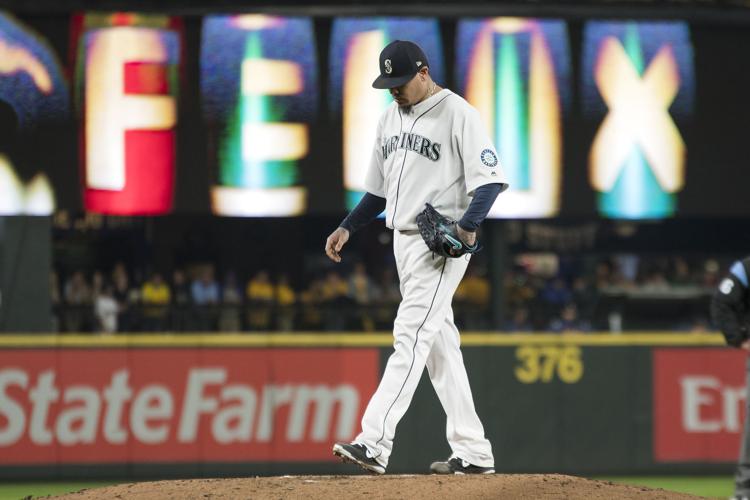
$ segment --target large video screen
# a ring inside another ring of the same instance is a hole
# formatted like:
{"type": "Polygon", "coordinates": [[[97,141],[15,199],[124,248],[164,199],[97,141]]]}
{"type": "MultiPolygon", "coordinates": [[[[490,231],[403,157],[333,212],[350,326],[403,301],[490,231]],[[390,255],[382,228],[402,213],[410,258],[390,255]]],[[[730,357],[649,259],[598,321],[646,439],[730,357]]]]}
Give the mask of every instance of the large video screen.
{"type": "Polygon", "coordinates": [[[750,112],[750,62],[744,54],[750,35],[743,27],[696,25],[679,20],[583,20],[442,16],[437,8],[432,17],[396,17],[276,15],[246,13],[199,16],[128,12],[44,15],[0,13],[0,214],[50,214],[57,210],[130,216],[199,213],[236,217],[291,217],[309,215],[343,215],[360,200],[379,115],[393,102],[387,91],[372,89],[381,48],[395,39],[416,41],[427,52],[432,78],[462,96],[478,110],[510,183],[489,214],[495,218],[593,217],[636,220],[704,216],[747,216],[750,204],[741,174],[747,168],[746,137],[750,112]]]}

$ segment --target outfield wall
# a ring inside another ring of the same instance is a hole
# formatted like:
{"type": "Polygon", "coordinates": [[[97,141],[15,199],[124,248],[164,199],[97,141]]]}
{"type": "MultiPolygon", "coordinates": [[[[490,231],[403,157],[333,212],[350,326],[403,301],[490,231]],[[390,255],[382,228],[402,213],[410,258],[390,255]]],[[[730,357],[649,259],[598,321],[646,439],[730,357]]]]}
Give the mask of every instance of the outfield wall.
{"type": "MultiPolygon", "coordinates": [[[[303,334],[246,335],[0,336],[0,479],[43,477],[67,478],[250,475],[305,473],[338,473],[352,470],[334,461],[329,448],[335,440],[350,440],[359,430],[359,420],[391,350],[391,335],[354,333],[333,335],[303,334]]],[[[729,472],[737,456],[745,406],[745,353],[724,347],[719,335],[665,334],[520,335],[463,334],[464,355],[477,407],[495,451],[497,470],[505,472],[628,473],[729,472]]],[[[398,427],[389,473],[423,472],[431,461],[449,456],[444,436],[445,417],[425,374],[407,415],[398,427]]]]}

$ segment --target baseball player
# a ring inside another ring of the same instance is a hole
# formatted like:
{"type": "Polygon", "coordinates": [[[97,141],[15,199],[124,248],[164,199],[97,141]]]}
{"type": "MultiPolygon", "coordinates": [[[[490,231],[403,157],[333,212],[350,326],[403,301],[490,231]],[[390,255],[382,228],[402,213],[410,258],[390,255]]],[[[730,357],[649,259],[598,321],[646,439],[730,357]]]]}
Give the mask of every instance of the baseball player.
{"type": "MultiPolygon", "coordinates": [[[[711,303],[711,315],[714,323],[723,334],[728,345],[750,351],[750,343],[748,331],[748,315],[750,311],[750,297],[748,276],[750,276],[750,255],[732,265],[728,274],[723,278],[713,296],[711,303]]],[[[740,456],[735,476],[735,494],[731,499],[738,500],[750,500],[750,416],[745,416],[740,456]]],[[[747,360],[747,385],[750,389],[750,358],[747,360]]],[[[748,412],[745,414],[750,415],[750,394],[746,399],[748,412]]]]}
{"type": "Polygon", "coordinates": [[[445,474],[494,473],[494,461],[491,447],[475,409],[460,349],[459,333],[454,323],[451,303],[453,295],[467,268],[469,257],[449,258],[438,256],[428,249],[417,228],[416,217],[428,202],[442,214],[458,222],[456,233],[462,242],[473,248],[476,241],[475,231],[486,216],[497,196],[507,185],[494,148],[476,110],[458,95],[439,86],[431,79],[427,57],[416,43],[396,40],[383,48],[379,59],[380,75],[372,85],[378,89],[388,89],[394,101],[381,116],[365,182],[366,193],[359,204],[327,239],[324,252],[335,262],[341,262],[341,249],[357,229],[372,221],[385,209],[387,226],[394,231],[394,250],[402,298],[394,324],[394,351],[388,361],[380,383],[362,418],[362,430],[352,443],[335,443],[332,453],[373,473],[384,474],[392,451],[395,428],[409,406],[425,366],[447,417],[446,435],[453,453],[447,461],[432,463],[431,472],[445,474]]]}

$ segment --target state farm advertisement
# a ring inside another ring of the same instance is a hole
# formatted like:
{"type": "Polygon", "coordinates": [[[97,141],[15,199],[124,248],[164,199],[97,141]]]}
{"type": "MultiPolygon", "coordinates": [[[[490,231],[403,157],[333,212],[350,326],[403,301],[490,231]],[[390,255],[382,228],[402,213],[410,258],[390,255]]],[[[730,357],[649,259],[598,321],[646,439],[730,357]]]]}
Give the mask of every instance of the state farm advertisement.
{"type": "Polygon", "coordinates": [[[653,364],[654,457],[657,462],[681,462],[690,461],[713,462],[734,462],[738,459],[745,412],[746,384],[745,380],[747,352],[723,347],[722,349],[654,349],[653,364]]]}
{"type": "Polygon", "coordinates": [[[332,460],[331,447],[336,440],[350,440],[356,435],[363,410],[379,379],[379,361],[377,349],[184,349],[158,348],[150,349],[25,349],[0,352],[0,465],[82,463],[245,461],[283,462],[332,460]]]}

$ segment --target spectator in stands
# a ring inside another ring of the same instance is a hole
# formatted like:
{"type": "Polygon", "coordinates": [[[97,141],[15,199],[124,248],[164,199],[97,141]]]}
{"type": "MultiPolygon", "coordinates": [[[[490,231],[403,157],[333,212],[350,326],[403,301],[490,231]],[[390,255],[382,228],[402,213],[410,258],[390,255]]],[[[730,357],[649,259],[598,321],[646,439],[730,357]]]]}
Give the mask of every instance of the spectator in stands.
{"type": "Polygon", "coordinates": [[[559,314],[550,321],[549,330],[558,333],[572,333],[589,331],[590,327],[588,323],[580,318],[578,314],[578,310],[575,304],[571,302],[567,304],[560,310],[559,314]]]}
{"type": "Polygon", "coordinates": [[[541,300],[538,305],[539,307],[536,312],[537,315],[541,315],[545,322],[550,322],[564,306],[572,300],[572,295],[570,291],[567,287],[565,281],[559,277],[552,278],[554,279],[547,280],[539,295],[541,300]]]}
{"type": "Polygon", "coordinates": [[[668,293],[671,287],[664,273],[658,270],[654,270],[647,275],[640,287],[640,291],[651,293],[668,293]]]}
{"type": "Polygon", "coordinates": [[[669,281],[674,286],[682,287],[689,286],[694,284],[694,280],[687,262],[683,257],[678,257],[674,259],[672,273],[669,281]]]}
{"type": "Polygon", "coordinates": [[[106,334],[112,334],[117,332],[118,328],[118,319],[119,307],[117,302],[114,297],[112,285],[104,284],[100,292],[96,297],[94,307],[97,324],[97,331],[106,334]]]}
{"type": "Polygon", "coordinates": [[[587,276],[577,276],[574,280],[571,288],[572,298],[578,309],[580,316],[589,320],[593,317],[599,298],[598,292],[592,284],[587,276]]]}
{"type": "Polygon", "coordinates": [[[612,267],[611,267],[613,279],[616,285],[628,287],[636,282],[638,273],[643,265],[641,257],[635,254],[629,253],[617,254],[612,257],[612,267]]]}
{"type": "Polygon", "coordinates": [[[199,274],[199,278],[194,280],[191,286],[191,295],[193,303],[198,306],[217,305],[220,299],[219,287],[214,278],[214,272],[212,267],[205,267],[199,274]]]}
{"type": "Polygon", "coordinates": [[[219,330],[226,332],[239,332],[241,329],[241,317],[242,293],[234,271],[230,271],[226,273],[222,289],[222,301],[221,310],[219,316],[219,330]]]}
{"type": "Polygon", "coordinates": [[[369,304],[374,300],[375,292],[375,287],[368,275],[364,263],[358,261],[354,266],[353,272],[350,276],[348,285],[349,289],[349,294],[356,303],[360,304],[369,304]]]}
{"type": "Polygon", "coordinates": [[[323,301],[323,281],[319,278],[314,278],[309,284],[307,288],[300,295],[300,301],[302,305],[302,315],[301,320],[303,329],[314,330],[322,328],[323,324],[323,315],[320,307],[323,301]]]}
{"type": "Polygon", "coordinates": [[[379,281],[376,288],[377,299],[379,303],[398,304],[401,300],[401,294],[398,282],[395,278],[395,275],[392,267],[386,267],[381,272],[379,281]]]}
{"type": "Polygon", "coordinates": [[[378,306],[375,312],[375,316],[376,326],[378,330],[391,330],[396,309],[401,300],[401,295],[398,282],[396,281],[393,267],[389,266],[384,268],[380,274],[380,278],[376,288],[376,302],[378,306]]]}
{"type": "Polygon", "coordinates": [[[59,276],[57,272],[53,270],[50,274],[49,279],[49,288],[51,308],[53,331],[59,332],[61,327],[61,306],[62,302],[61,297],[59,280],[59,276]]]}
{"type": "Polygon", "coordinates": [[[504,281],[504,294],[507,305],[510,308],[524,307],[536,297],[537,292],[533,286],[528,274],[522,267],[517,269],[508,271],[505,276],[504,281]]]}
{"type": "Polygon", "coordinates": [[[271,327],[271,318],[275,296],[275,290],[267,270],[261,270],[249,281],[246,288],[247,308],[247,325],[250,330],[259,331],[268,331],[271,327]]]}
{"type": "Polygon", "coordinates": [[[275,297],[277,316],[277,329],[281,331],[292,331],[294,328],[296,293],[290,284],[287,274],[281,274],[278,278],[275,289],[275,297]]]}
{"type": "Polygon", "coordinates": [[[216,308],[220,301],[220,294],[219,287],[214,278],[214,271],[212,266],[206,266],[199,272],[199,278],[194,280],[191,286],[191,294],[192,302],[195,307],[195,326],[202,331],[211,331],[215,329],[216,325],[216,308]]]}
{"type": "Polygon", "coordinates": [[[357,262],[354,266],[354,270],[350,276],[348,285],[349,291],[349,295],[358,306],[361,323],[358,327],[365,331],[374,331],[375,325],[370,307],[374,302],[376,293],[374,285],[367,274],[365,265],[361,262],[357,262]]]}
{"type": "Polygon", "coordinates": [[[89,326],[88,321],[90,308],[92,304],[91,290],[82,271],[75,271],[66,283],[64,291],[64,297],[66,305],[66,311],[65,318],[67,332],[80,332],[86,330],[89,326]]]}
{"type": "Polygon", "coordinates": [[[168,315],[168,308],[171,301],[171,292],[167,284],[160,273],[156,272],[142,285],[140,294],[142,307],[143,326],[146,331],[163,331],[166,327],[168,315]]]}
{"type": "Polygon", "coordinates": [[[714,259],[709,259],[705,261],[703,268],[703,274],[701,282],[701,286],[708,290],[712,291],[718,286],[719,282],[720,275],[719,270],[719,266],[718,262],[714,259]]]}
{"type": "Polygon", "coordinates": [[[91,291],[92,299],[95,303],[97,296],[102,292],[105,285],[105,281],[104,276],[102,272],[97,270],[92,274],[91,291]]]}
{"type": "Polygon", "coordinates": [[[129,278],[123,263],[117,263],[114,268],[112,274],[113,292],[113,296],[118,305],[118,331],[131,331],[135,323],[131,305],[131,299],[132,295],[129,283],[129,278]]]}
{"type": "Polygon", "coordinates": [[[529,310],[525,307],[517,307],[512,312],[511,319],[505,324],[505,330],[509,332],[529,332],[533,330],[533,326],[529,320],[529,310]]]}
{"type": "Polygon", "coordinates": [[[601,292],[607,292],[615,286],[612,267],[610,263],[606,261],[597,263],[595,271],[595,288],[601,292]]]}
{"type": "Polygon", "coordinates": [[[541,293],[541,299],[551,307],[558,308],[570,302],[572,298],[572,295],[570,291],[567,287],[564,280],[559,277],[547,281],[544,288],[541,293]]]}
{"type": "Polygon", "coordinates": [[[456,306],[454,310],[461,327],[468,330],[480,330],[488,327],[489,323],[487,316],[491,297],[491,288],[484,269],[471,264],[468,268],[465,276],[459,284],[454,296],[454,301],[456,306]]]}
{"type": "Polygon", "coordinates": [[[171,287],[172,291],[171,324],[172,331],[186,331],[190,329],[191,325],[191,313],[190,309],[191,303],[191,291],[184,272],[180,269],[173,270],[171,287]]]}
{"type": "Polygon", "coordinates": [[[321,286],[324,327],[327,331],[337,331],[344,330],[349,323],[349,317],[354,301],[350,298],[348,285],[336,271],[331,270],[327,275],[321,286]]]}

